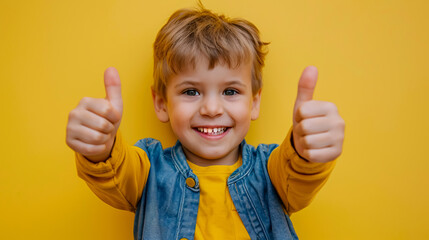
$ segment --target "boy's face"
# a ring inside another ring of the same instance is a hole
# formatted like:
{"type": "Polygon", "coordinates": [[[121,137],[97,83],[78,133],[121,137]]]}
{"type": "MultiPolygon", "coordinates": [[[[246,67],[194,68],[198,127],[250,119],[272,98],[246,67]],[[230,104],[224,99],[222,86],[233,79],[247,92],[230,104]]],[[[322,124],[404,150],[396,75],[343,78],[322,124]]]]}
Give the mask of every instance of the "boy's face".
{"type": "Polygon", "coordinates": [[[164,122],[170,121],[172,129],[182,144],[185,153],[189,161],[201,166],[216,165],[230,165],[236,162],[239,154],[239,146],[248,131],[251,120],[255,120],[259,116],[260,90],[256,95],[252,95],[251,78],[251,63],[241,64],[239,68],[232,69],[219,64],[209,71],[207,61],[198,61],[194,69],[189,69],[169,79],[166,91],[166,100],[154,94],[155,109],[159,119],[164,122]]]}

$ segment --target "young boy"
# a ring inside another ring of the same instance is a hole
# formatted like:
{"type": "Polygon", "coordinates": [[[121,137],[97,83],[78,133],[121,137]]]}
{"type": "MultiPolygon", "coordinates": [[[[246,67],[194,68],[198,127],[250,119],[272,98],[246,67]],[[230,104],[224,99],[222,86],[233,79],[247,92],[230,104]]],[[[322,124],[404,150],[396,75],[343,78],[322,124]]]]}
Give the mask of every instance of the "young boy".
{"type": "Polygon", "coordinates": [[[152,139],[144,139],[137,142],[135,146],[127,146],[118,130],[123,109],[119,76],[114,68],[107,69],[104,74],[106,94],[106,99],[83,98],[75,109],[70,112],[67,130],[67,143],[76,153],[78,175],[87,182],[92,191],[104,201],[114,207],[135,212],[134,237],[140,239],[298,239],[288,216],[306,206],[326,181],[334,165],[334,160],[341,154],[344,131],[344,122],[339,115],[334,104],[311,100],[317,79],[317,68],[307,67],[301,76],[294,111],[293,127],[282,144],[260,145],[255,149],[244,141],[251,121],[258,118],[261,95],[261,71],[264,64],[265,43],[260,40],[257,28],[251,23],[242,19],[229,19],[202,8],[198,10],[180,10],[174,13],[157,35],[154,45],[154,85],[152,89],[155,112],[160,121],[169,122],[178,140],[174,147],[163,149],[159,141],[152,139]]]}

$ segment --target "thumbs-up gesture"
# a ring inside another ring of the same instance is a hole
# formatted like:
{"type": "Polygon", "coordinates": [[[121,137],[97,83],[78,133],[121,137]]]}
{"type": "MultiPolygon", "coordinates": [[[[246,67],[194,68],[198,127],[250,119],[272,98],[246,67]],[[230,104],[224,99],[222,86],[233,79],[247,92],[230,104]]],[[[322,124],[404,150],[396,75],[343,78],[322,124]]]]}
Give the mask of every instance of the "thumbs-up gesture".
{"type": "Polygon", "coordinates": [[[110,155],[115,138],[116,133],[119,127],[122,115],[123,107],[121,92],[121,85],[118,72],[114,67],[106,69],[104,76],[104,82],[106,93],[106,99],[84,97],[79,103],[78,106],[69,113],[66,137],[66,142],[70,148],[79,153],[80,153],[93,162],[98,162],[106,160],[110,155]]]}
{"type": "Polygon", "coordinates": [[[299,155],[309,161],[322,163],[331,161],[335,159],[341,154],[344,136],[344,132],[345,124],[343,119],[339,115],[336,105],[330,102],[319,101],[313,100],[313,95],[317,80],[318,72],[316,67],[308,66],[303,72],[299,81],[298,88],[298,92],[294,108],[293,119],[293,137],[294,145],[299,155]]]}

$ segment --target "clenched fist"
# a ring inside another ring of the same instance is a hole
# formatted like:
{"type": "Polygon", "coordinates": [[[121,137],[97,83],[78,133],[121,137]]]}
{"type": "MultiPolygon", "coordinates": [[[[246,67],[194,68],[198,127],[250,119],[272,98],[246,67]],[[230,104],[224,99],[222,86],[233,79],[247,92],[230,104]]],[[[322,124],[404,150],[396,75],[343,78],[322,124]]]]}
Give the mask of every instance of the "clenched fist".
{"type": "Polygon", "coordinates": [[[293,119],[293,139],[295,147],[299,155],[309,161],[322,163],[331,161],[335,159],[341,154],[344,137],[345,122],[339,115],[336,105],[330,102],[319,101],[313,100],[313,95],[317,80],[318,73],[317,68],[310,66],[304,70],[299,81],[298,92],[294,108],[293,119]]]}
{"type": "Polygon", "coordinates": [[[123,104],[121,93],[121,85],[118,72],[114,67],[106,69],[104,76],[104,81],[106,96],[104,99],[86,97],[81,100],[76,108],[72,110],[69,114],[66,137],[66,144],[75,151],[80,153],[93,162],[98,162],[106,160],[110,155],[115,138],[116,133],[119,127],[122,116],[123,104]]]}

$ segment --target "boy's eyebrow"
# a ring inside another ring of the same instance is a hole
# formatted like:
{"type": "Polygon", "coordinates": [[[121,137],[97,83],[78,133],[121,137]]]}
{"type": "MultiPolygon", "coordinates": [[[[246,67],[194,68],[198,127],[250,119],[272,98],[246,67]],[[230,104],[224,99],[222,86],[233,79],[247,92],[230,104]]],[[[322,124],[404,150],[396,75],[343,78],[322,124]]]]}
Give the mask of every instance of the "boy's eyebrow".
{"type": "Polygon", "coordinates": [[[226,84],[229,85],[238,85],[242,87],[246,87],[246,83],[245,85],[242,81],[236,80],[229,80],[231,81],[227,81],[226,84]]]}
{"type": "MultiPolygon", "coordinates": [[[[187,80],[182,82],[181,82],[177,84],[173,87],[178,88],[179,88],[184,85],[185,86],[189,85],[194,86],[199,84],[199,82],[197,81],[187,80]]],[[[236,80],[229,80],[224,82],[225,85],[238,85],[242,87],[246,87],[246,83],[245,85],[242,81],[236,80]]]]}
{"type": "Polygon", "coordinates": [[[183,85],[197,85],[198,83],[199,82],[188,80],[181,82],[175,85],[174,87],[177,88],[182,86],[183,85]]]}

